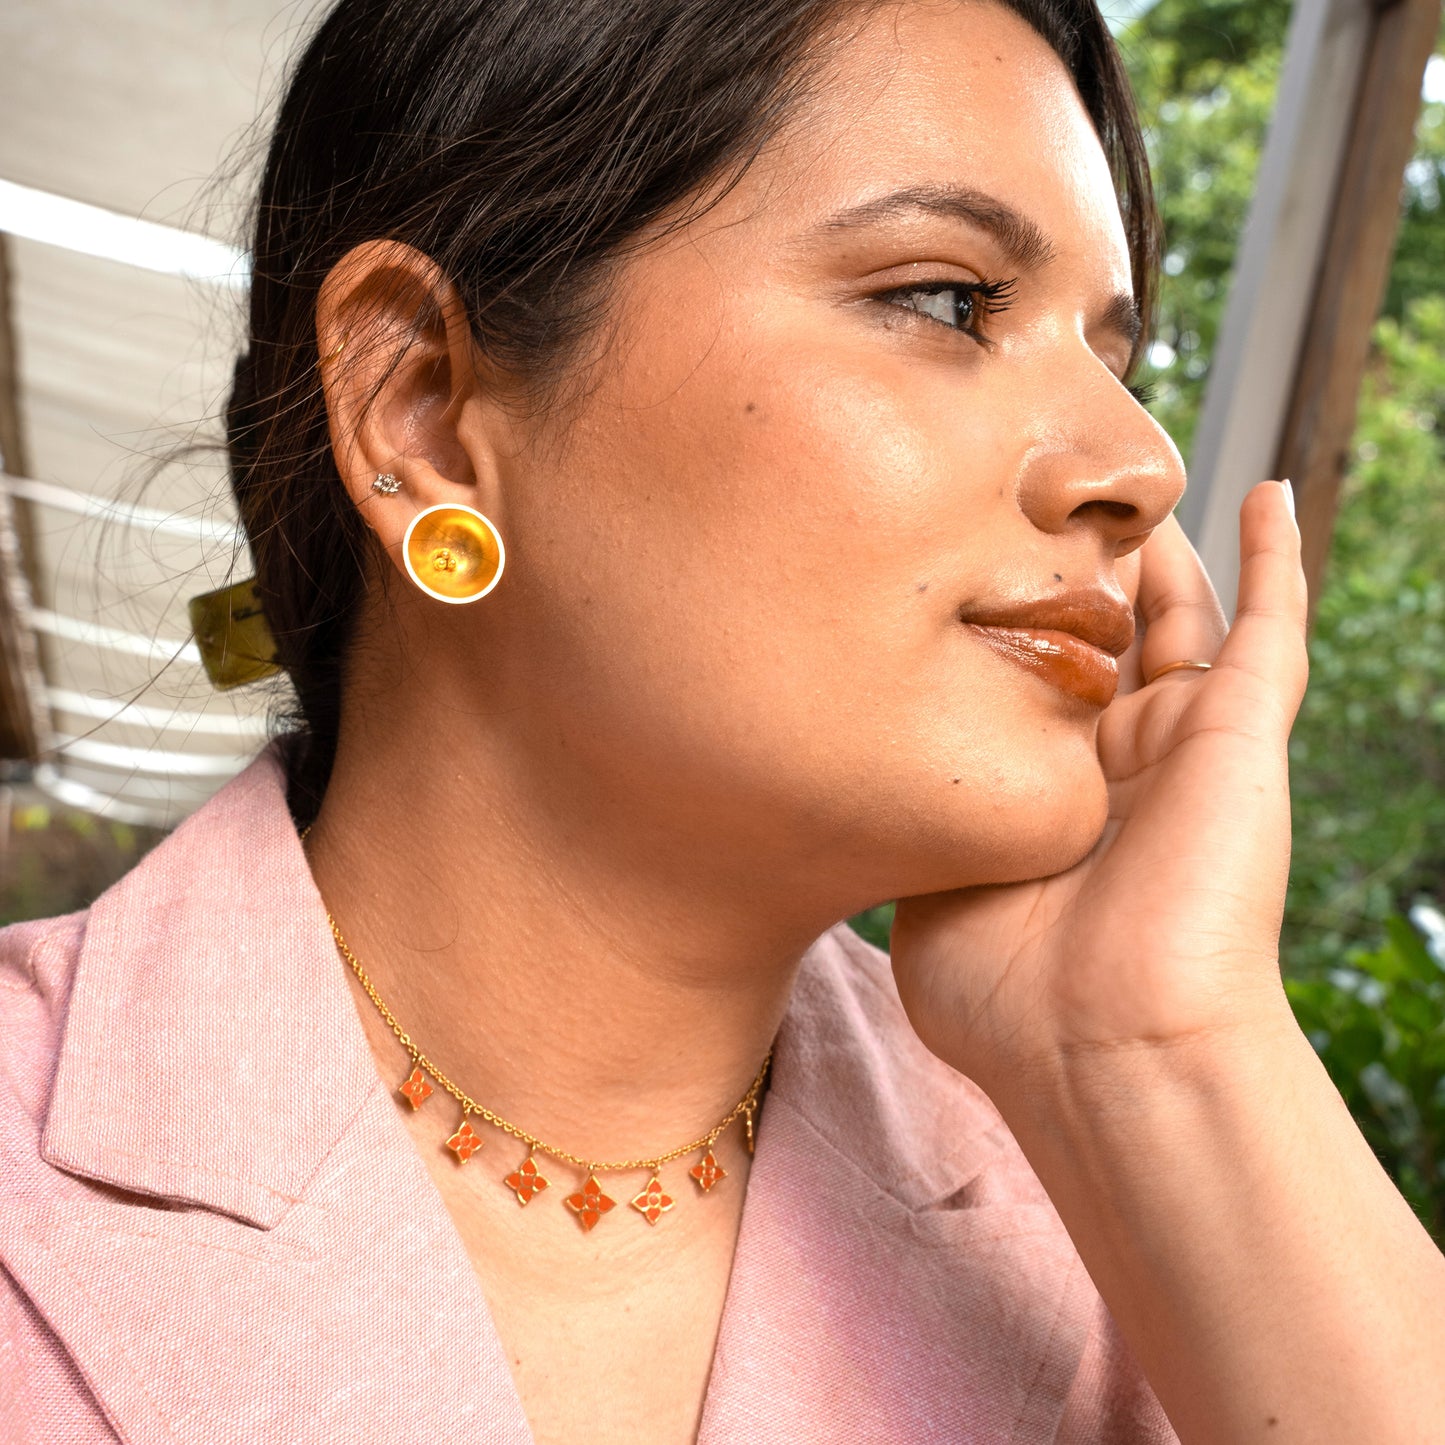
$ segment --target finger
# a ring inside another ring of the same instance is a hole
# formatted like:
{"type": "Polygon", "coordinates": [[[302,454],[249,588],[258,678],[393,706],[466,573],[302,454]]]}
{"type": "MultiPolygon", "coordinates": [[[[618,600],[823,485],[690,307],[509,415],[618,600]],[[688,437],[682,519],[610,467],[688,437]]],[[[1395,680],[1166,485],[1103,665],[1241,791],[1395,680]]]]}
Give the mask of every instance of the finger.
{"type": "MultiPolygon", "coordinates": [[[[1142,677],[1147,678],[1167,663],[1183,660],[1213,661],[1221,649],[1229,628],[1216,593],[1201,560],[1173,515],[1156,528],[1142,549],[1141,574],[1136,608],[1144,628],[1140,654],[1142,677]]],[[[1169,679],[1199,675],[1191,670],[1176,670],[1163,675],[1169,679]]]]}
{"type": "Polygon", "coordinates": [[[1279,700],[1291,723],[1302,700],[1307,680],[1307,586],[1301,562],[1300,534],[1283,484],[1268,480],[1250,489],[1240,509],[1240,572],[1235,620],[1214,663],[1217,670],[1230,669],[1266,686],[1270,694],[1279,700]]]}

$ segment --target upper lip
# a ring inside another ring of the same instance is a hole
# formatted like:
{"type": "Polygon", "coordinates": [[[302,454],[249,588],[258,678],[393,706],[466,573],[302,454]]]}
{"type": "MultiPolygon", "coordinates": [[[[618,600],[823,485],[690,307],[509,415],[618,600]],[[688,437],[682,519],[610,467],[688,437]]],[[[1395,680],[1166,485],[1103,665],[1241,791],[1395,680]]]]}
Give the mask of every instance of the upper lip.
{"type": "Polygon", "coordinates": [[[982,626],[1014,627],[1035,630],[1054,630],[1072,634],[1116,658],[1128,650],[1135,636],[1134,610],[1123,596],[1099,589],[1081,589],[1040,598],[1007,602],[960,614],[961,621],[982,626]]]}

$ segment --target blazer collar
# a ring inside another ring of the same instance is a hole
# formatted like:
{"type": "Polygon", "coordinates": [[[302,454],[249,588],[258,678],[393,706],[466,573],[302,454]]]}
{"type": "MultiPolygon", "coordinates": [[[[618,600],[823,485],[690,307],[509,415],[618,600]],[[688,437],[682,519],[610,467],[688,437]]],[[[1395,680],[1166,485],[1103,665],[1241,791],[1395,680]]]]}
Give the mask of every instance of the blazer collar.
{"type": "Polygon", "coordinates": [[[769,1095],[786,1105],[833,1153],[866,1176],[874,1187],[910,1210],[930,1209],[957,1198],[1001,1153],[1018,1150],[995,1107],[979,1087],[929,1052],[906,1019],[887,955],[863,940],[844,922],[825,932],[804,957],[778,1038],[769,1095]]]}
{"type": "Polygon", "coordinates": [[[341,1010],[353,1011],[322,903],[286,804],[283,768],[273,744],[92,905],[78,962],[40,1152],[57,1167],[133,1192],[204,1206],[267,1230],[279,1223],[374,1086],[377,1073],[360,1027],[345,1027],[341,1010]]]}

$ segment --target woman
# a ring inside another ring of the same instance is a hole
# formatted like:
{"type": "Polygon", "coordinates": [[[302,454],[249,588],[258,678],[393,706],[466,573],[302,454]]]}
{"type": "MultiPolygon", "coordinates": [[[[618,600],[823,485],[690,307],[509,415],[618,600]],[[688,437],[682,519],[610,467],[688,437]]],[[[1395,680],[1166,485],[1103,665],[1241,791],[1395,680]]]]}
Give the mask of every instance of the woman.
{"type": "Polygon", "coordinates": [[[230,408],[234,483],[266,611],[304,719],[87,913],[5,932],[5,1191],[6,1439],[264,1441],[1425,1441],[1445,1414],[1445,1263],[1372,1157],[1287,1008],[1276,959],[1289,844],[1285,741],[1305,684],[1304,587],[1287,484],[1259,483],[1241,508],[1242,584],[1232,631],[1171,512],[1185,484],[1178,452],[1129,391],[1155,283],[1156,225],[1136,121],[1109,34],[1089,0],[821,4],[816,0],[341,0],[308,45],[282,104],[257,210],[250,336],[230,408]],[[898,897],[891,963],[838,920],[898,897]]]}

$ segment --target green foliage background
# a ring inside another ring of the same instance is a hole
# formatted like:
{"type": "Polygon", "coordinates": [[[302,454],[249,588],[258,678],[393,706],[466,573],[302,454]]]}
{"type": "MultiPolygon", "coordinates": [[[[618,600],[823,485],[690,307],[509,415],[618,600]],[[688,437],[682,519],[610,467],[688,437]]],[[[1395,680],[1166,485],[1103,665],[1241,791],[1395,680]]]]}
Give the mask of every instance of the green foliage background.
{"type": "MultiPolygon", "coordinates": [[[[1445,972],[1405,913],[1422,899],[1445,894],[1445,383],[1445,103],[1424,105],[1402,199],[1402,221],[1384,312],[1377,325],[1329,567],[1310,644],[1311,680],[1290,744],[1293,808],[1292,870],[1282,940],[1282,961],[1292,1005],[1371,1144],[1441,1244],[1445,1241],[1445,972]]],[[[1175,355],[1170,365],[1154,369],[1154,412],[1188,458],[1276,89],[1289,17],[1286,0],[1159,0],[1120,34],[1147,131],[1165,228],[1166,259],[1157,336],[1175,355]]],[[[891,905],[856,918],[860,931],[886,947],[891,905]]]]}

